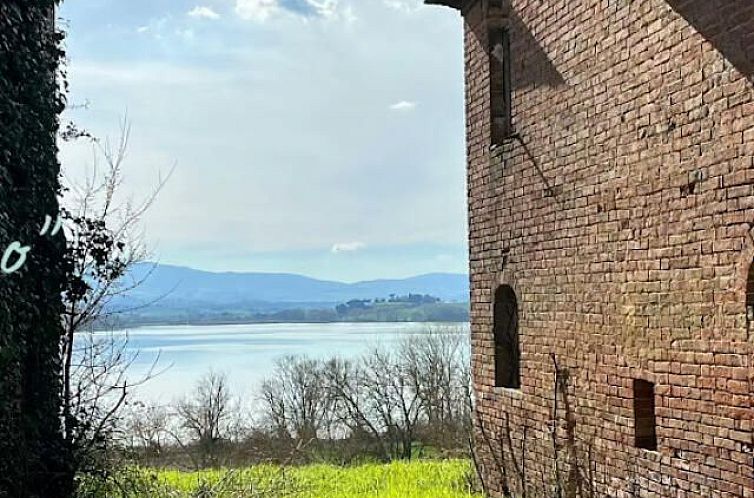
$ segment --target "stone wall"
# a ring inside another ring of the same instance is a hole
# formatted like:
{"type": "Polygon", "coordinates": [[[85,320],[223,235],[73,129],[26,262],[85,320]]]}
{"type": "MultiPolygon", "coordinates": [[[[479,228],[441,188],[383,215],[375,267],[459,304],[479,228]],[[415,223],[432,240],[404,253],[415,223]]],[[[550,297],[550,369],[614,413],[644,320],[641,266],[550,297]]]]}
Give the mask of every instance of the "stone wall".
{"type": "Polygon", "coordinates": [[[746,289],[754,253],[754,63],[754,3],[748,0],[715,1],[689,0],[511,0],[505,15],[511,38],[514,136],[498,147],[490,148],[488,30],[490,21],[481,0],[465,9],[466,82],[473,362],[478,412],[477,449],[493,495],[548,496],[560,481],[564,497],[754,497],[751,391],[754,351],[746,310],[746,289]],[[521,360],[521,389],[494,387],[493,297],[499,285],[511,285],[518,301],[521,360]],[[656,452],[636,447],[633,383],[638,379],[655,383],[656,452]]]}

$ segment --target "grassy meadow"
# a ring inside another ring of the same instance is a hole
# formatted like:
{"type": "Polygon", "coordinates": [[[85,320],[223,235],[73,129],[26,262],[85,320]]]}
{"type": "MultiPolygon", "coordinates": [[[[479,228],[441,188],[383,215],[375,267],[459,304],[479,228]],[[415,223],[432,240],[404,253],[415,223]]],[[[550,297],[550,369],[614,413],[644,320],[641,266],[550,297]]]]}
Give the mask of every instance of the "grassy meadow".
{"type": "Polygon", "coordinates": [[[121,498],[145,497],[150,498],[348,498],[359,497],[382,498],[482,498],[482,495],[470,490],[469,477],[472,471],[471,464],[463,460],[425,461],[397,462],[386,464],[367,464],[349,467],[341,467],[330,465],[313,465],[286,468],[272,465],[262,465],[241,469],[206,470],[194,472],[187,472],[175,470],[132,470],[129,477],[105,489],[91,490],[91,496],[121,498]]]}

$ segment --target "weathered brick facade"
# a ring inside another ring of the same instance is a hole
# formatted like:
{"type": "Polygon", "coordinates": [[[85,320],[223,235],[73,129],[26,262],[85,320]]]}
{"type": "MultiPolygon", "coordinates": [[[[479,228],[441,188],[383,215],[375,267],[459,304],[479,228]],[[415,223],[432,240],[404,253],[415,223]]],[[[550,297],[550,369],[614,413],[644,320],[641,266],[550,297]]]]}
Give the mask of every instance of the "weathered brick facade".
{"type": "Polygon", "coordinates": [[[754,497],[753,425],[754,313],[747,314],[747,287],[754,250],[754,0],[510,0],[496,8],[494,0],[434,0],[461,9],[465,23],[466,85],[473,364],[477,400],[478,454],[492,496],[525,496],[638,497],[754,497]],[[507,27],[510,35],[513,128],[516,134],[491,149],[489,30],[497,24],[507,27]],[[520,389],[495,387],[494,294],[502,284],[515,290],[521,358],[520,389]],[[654,382],[656,452],[636,447],[635,380],[654,382]]]}

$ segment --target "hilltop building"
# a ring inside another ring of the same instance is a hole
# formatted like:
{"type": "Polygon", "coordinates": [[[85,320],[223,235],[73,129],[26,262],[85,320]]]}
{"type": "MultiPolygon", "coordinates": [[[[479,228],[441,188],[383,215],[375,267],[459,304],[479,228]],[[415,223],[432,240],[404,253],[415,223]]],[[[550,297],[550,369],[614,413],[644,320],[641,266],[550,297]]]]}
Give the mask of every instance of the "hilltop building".
{"type": "Polygon", "coordinates": [[[459,10],[465,22],[466,94],[473,368],[476,397],[476,449],[486,482],[492,496],[633,497],[754,497],[753,427],[754,329],[754,1],[744,0],[430,0],[459,10]]]}

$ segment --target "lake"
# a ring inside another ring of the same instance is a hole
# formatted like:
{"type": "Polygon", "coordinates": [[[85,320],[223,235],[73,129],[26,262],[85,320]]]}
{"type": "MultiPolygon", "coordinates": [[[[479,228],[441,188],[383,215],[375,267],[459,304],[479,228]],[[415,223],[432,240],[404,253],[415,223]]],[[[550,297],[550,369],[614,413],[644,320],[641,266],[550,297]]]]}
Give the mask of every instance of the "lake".
{"type": "Polygon", "coordinates": [[[275,359],[285,355],[308,355],[314,357],[330,357],[336,355],[353,359],[379,345],[389,346],[405,336],[419,334],[434,326],[460,326],[468,330],[468,324],[394,323],[327,323],[323,324],[246,324],[199,326],[165,326],[136,328],[128,332],[128,348],[130,353],[138,355],[130,370],[129,378],[133,380],[144,375],[158,358],[158,375],[136,390],[136,398],[162,403],[168,403],[190,391],[199,377],[211,369],[227,374],[233,394],[248,400],[255,396],[257,388],[262,379],[271,374],[275,359]]]}

